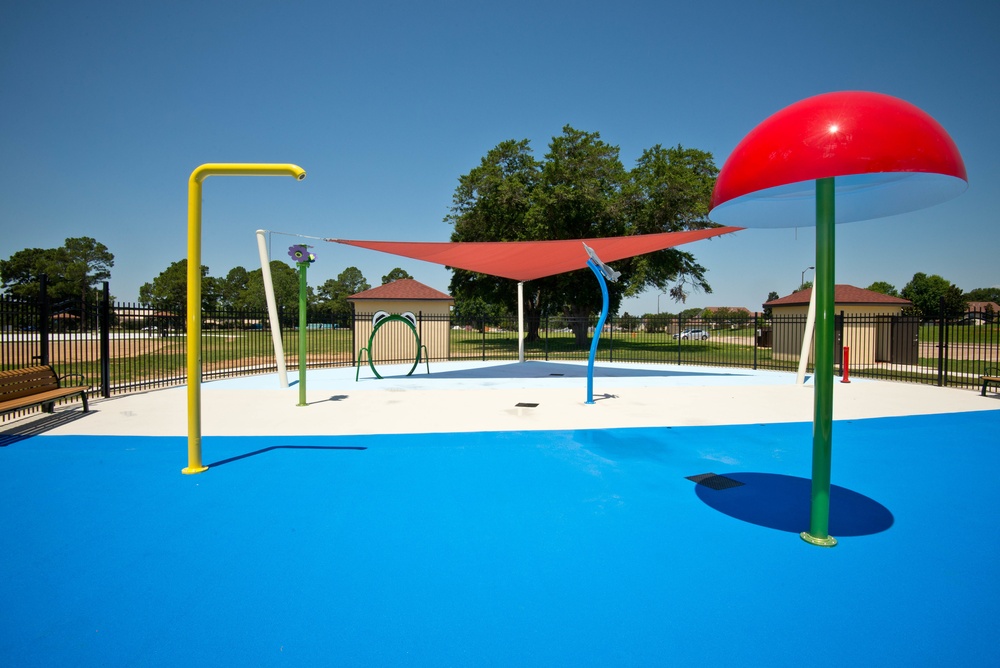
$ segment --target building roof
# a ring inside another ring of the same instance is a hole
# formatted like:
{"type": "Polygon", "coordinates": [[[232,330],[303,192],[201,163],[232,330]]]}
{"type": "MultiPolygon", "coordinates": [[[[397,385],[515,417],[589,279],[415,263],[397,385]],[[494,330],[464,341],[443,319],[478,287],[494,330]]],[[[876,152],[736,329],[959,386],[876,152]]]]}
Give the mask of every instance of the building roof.
{"type": "Polygon", "coordinates": [[[1000,306],[996,302],[986,301],[971,301],[967,303],[967,310],[972,311],[985,311],[991,308],[996,313],[1000,313],[1000,306]]]}
{"type": "MultiPolygon", "coordinates": [[[[835,304],[880,304],[905,306],[913,303],[903,298],[895,297],[845,284],[837,284],[835,288],[834,300],[835,304]]],[[[807,305],[811,299],[812,288],[808,288],[765,303],[765,307],[800,305],[807,305]]]]}
{"type": "Polygon", "coordinates": [[[452,297],[413,279],[401,279],[349,296],[347,300],[392,300],[423,301],[453,301],[452,297]]]}

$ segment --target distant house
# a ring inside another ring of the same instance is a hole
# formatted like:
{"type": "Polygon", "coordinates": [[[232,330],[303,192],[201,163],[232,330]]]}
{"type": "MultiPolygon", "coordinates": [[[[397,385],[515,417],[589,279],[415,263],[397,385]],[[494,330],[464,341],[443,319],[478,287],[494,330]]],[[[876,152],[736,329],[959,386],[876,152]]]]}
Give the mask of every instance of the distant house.
{"type": "MultiPolygon", "coordinates": [[[[415,328],[422,344],[427,347],[427,358],[432,359],[448,359],[450,352],[450,312],[454,302],[452,297],[413,279],[400,279],[384,285],[349,296],[347,300],[355,308],[354,329],[354,360],[363,348],[367,348],[375,325],[372,318],[381,311],[394,316],[412,313],[416,321],[415,328]]],[[[415,359],[417,350],[408,326],[402,322],[390,322],[378,328],[369,353],[376,362],[410,363],[415,359]]]]}
{"type": "MultiPolygon", "coordinates": [[[[913,304],[908,300],[844,284],[835,285],[834,301],[836,314],[845,316],[842,339],[836,341],[835,360],[841,360],[843,346],[850,347],[851,364],[871,364],[877,362],[916,363],[916,344],[919,318],[902,317],[902,309],[913,304]]],[[[775,359],[793,360],[799,358],[805,327],[805,321],[812,290],[808,288],[777,299],[766,302],[763,306],[771,309],[773,330],[772,355],[775,359]]],[[[810,362],[814,352],[810,349],[810,362]]]]}
{"type": "Polygon", "coordinates": [[[971,301],[967,303],[967,310],[966,319],[973,324],[980,325],[994,321],[1000,314],[1000,306],[996,302],[978,301],[971,301]]]}

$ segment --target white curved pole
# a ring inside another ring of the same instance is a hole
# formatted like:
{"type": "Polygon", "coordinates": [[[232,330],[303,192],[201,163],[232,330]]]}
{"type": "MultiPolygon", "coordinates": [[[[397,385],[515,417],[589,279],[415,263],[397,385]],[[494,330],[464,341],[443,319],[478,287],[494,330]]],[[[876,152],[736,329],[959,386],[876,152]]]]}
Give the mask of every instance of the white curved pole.
{"type": "Polygon", "coordinates": [[[257,230],[256,235],[262,271],[262,275],[269,317],[271,333],[276,360],[280,387],[285,389],[289,386],[277,309],[269,263],[269,259],[264,235],[267,230],[257,230]]]}
{"type": "Polygon", "coordinates": [[[800,385],[804,385],[804,380],[807,364],[815,327],[816,303],[816,290],[814,285],[810,296],[810,300],[808,308],[806,325],[801,350],[796,380],[796,384],[800,385]]]}

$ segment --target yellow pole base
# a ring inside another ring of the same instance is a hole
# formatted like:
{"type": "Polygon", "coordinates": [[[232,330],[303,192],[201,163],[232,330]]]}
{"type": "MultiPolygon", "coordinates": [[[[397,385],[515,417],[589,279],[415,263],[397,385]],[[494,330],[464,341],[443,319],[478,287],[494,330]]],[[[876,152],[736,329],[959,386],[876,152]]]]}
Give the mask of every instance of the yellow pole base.
{"type": "Polygon", "coordinates": [[[805,542],[822,547],[833,547],[837,545],[837,541],[834,537],[830,536],[823,538],[818,538],[813,536],[807,532],[801,532],[800,536],[805,542]]]}
{"type": "Polygon", "coordinates": [[[208,470],[209,468],[208,466],[190,467],[190,466],[182,469],[182,473],[187,475],[191,475],[201,473],[208,470]]]}

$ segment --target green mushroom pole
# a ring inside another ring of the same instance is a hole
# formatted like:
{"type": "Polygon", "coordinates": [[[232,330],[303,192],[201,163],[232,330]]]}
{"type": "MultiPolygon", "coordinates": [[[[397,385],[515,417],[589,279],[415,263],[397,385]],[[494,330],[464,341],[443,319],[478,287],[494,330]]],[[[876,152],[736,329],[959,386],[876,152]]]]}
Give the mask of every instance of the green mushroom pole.
{"type": "Polygon", "coordinates": [[[813,448],[810,524],[809,531],[800,534],[803,540],[815,545],[833,547],[838,543],[829,533],[831,476],[835,329],[835,204],[834,177],[817,179],[816,184],[816,269],[815,277],[816,305],[813,448]]]}
{"type": "Polygon", "coordinates": [[[310,262],[297,262],[299,274],[299,351],[298,359],[299,371],[299,397],[298,406],[306,406],[307,338],[307,268],[310,262]]]}

